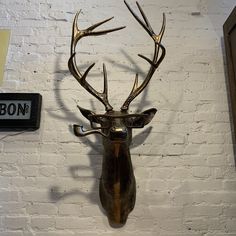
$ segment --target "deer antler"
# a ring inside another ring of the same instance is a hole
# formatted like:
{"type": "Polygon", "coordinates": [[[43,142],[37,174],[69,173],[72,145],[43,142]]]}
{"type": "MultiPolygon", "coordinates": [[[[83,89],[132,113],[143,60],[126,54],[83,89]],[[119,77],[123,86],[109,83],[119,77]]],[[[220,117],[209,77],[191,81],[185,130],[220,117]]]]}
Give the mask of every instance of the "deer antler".
{"type": "Polygon", "coordinates": [[[78,17],[80,13],[80,10],[75,16],[73,24],[72,34],[71,45],[71,49],[70,58],[68,62],[68,66],[71,73],[75,78],[81,85],[83,87],[91,94],[104,104],[106,111],[110,111],[114,108],[109,104],[107,93],[107,74],[105,64],[103,64],[104,82],[104,89],[102,93],[99,92],[94,89],[86,80],[86,78],[89,72],[95,64],[95,63],[91,64],[82,75],[76,64],[76,60],[75,55],[76,54],[75,49],[78,42],[81,38],[88,36],[98,36],[123,29],[126,26],[111,29],[94,32],[93,31],[94,29],[103,24],[114,18],[112,17],[105,20],[95,24],[84,30],[80,30],[77,25],[78,17]]]}
{"type": "Polygon", "coordinates": [[[137,16],[125,0],[124,2],[128,9],[134,17],[144,29],[152,38],[154,42],[155,47],[154,48],[154,53],[153,58],[152,60],[140,54],[137,55],[144,59],[151,65],[151,66],[146,77],[140,86],[138,86],[138,74],[136,74],[134,85],[128,97],[124,103],[121,108],[122,111],[126,111],[129,109],[129,105],[133,99],[139,95],[145,88],[148,84],[152,76],[164,58],[165,56],[165,49],[161,42],[164,33],[166,18],[165,20],[165,15],[163,12],[163,21],[161,29],[158,35],[154,33],[154,32],[150,24],[141,7],[136,1],[136,3],[141,14],[144,20],[144,22],[137,16]],[[161,55],[159,58],[159,51],[161,48],[161,55]]]}

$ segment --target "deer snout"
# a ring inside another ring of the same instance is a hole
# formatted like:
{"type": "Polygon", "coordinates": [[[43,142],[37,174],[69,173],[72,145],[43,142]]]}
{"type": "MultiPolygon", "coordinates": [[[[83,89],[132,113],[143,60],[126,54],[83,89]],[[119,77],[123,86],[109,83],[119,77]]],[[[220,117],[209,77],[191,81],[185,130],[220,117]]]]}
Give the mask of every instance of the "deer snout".
{"type": "Polygon", "coordinates": [[[126,127],[119,127],[113,126],[115,127],[111,127],[110,132],[110,136],[111,140],[123,140],[127,138],[128,131],[126,127]]]}

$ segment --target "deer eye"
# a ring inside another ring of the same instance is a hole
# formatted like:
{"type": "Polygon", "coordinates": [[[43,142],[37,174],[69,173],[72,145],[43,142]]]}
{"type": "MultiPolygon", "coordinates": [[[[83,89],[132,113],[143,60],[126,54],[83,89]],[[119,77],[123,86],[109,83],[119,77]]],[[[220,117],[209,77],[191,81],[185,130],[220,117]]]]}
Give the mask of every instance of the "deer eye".
{"type": "Polygon", "coordinates": [[[104,115],[99,115],[96,114],[92,115],[90,120],[90,124],[93,129],[106,129],[110,127],[110,122],[108,118],[104,117],[104,115]]]}
{"type": "Polygon", "coordinates": [[[109,122],[104,123],[100,123],[90,122],[92,128],[95,129],[108,129],[110,126],[109,122]]]}
{"type": "Polygon", "coordinates": [[[141,121],[137,123],[136,121],[135,123],[135,119],[131,118],[127,119],[124,121],[126,127],[131,128],[143,128],[144,126],[144,122],[141,122],[141,121]]]}
{"type": "Polygon", "coordinates": [[[133,115],[129,115],[129,117],[125,119],[124,118],[124,122],[126,126],[126,127],[131,128],[143,128],[145,125],[145,119],[144,119],[146,115],[144,114],[135,114],[133,115]]]}

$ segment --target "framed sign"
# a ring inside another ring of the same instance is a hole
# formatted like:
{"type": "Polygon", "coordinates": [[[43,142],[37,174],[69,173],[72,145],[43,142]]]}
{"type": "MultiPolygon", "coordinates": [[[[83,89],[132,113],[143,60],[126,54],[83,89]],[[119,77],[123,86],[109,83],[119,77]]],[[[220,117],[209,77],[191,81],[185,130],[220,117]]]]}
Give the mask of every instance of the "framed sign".
{"type": "Polygon", "coordinates": [[[2,84],[4,73],[4,68],[7,54],[8,48],[10,37],[10,30],[4,29],[0,29],[0,85],[2,84]]]}
{"type": "Polygon", "coordinates": [[[236,7],[235,7],[228,18],[224,24],[223,28],[224,32],[224,38],[226,54],[227,64],[228,74],[227,83],[228,93],[229,91],[230,105],[231,115],[232,127],[234,143],[235,143],[236,139],[236,7]]]}
{"type": "Polygon", "coordinates": [[[41,111],[42,97],[40,94],[34,93],[0,93],[0,130],[27,130],[27,129],[31,130],[35,130],[39,128],[40,124],[41,111]]]}

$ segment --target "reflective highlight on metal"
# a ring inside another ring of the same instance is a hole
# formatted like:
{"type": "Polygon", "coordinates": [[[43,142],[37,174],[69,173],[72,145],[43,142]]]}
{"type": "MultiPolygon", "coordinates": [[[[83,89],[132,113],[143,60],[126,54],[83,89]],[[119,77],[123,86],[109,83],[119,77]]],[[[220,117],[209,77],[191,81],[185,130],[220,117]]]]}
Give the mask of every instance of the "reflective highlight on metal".
{"type": "Polygon", "coordinates": [[[92,134],[99,134],[103,136],[104,153],[103,158],[102,170],[99,187],[99,192],[101,203],[108,217],[109,222],[112,227],[120,227],[125,224],[129,213],[133,210],[135,204],[136,192],[136,187],[129,147],[132,140],[132,128],[142,128],[150,122],[154,116],[157,110],[152,108],[138,114],[129,114],[128,110],[131,102],[145,89],[154,73],[164,58],[165,56],[165,49],[161,42],[165,29],[166,20],[164,13],[162,26],[159,34],[155,34],[148,20],[138,2],[136,2],[138,8],[143,19],[142,21],[131,8],[125,0],[124,2],[130,12],[139,23],[150,36],[154,42],[154,54],[152,60],[143,55],[137,54],[151,65],[144,80],[139,86],[138,81],[138,74],[136,74],[133,87],[128,97],[121,107],[120,111],[114,111],[108,100],[108,93],[107,74],[105,64],[103,64],[104,84],[103,92],[98,92],[86,81],[86,77],[95,63],[90,65],[83,74],[79,70],[76,64],[75,50],[78,42],[81,38],[89,36],[99,36],[123,29],[126,26],[100,31],[94,31],[94,29],[114,18],[110,18],[93,25],[84,30],[79,29],[77,24],[78,18],[80,12],[77,13],[74,19],[72,31],[71,48],[71,54],[68,62],[68,66],[71,73],[79,83],[83,87],[91,94],[99,100],[105,106],[106,114],[96,114],[92,111],[83,108],[78,106],[80,113],[90,121],[91,130],[84,130],[82,125],[74,125],[74,134],[79,137],[86,136],[92,134]]]}

